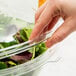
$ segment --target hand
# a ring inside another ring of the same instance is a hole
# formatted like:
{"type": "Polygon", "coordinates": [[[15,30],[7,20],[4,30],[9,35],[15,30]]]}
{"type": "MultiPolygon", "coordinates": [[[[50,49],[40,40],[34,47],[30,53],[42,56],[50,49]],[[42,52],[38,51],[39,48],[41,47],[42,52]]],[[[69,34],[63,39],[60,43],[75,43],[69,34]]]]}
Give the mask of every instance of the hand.
{"type": "Polygon", "coordinates": [[[62,17],[64,19],[64,23],[56,30],[52,36],[52,37],[49,38],[46,43],[46,46],[49,47],[61,41],[71,33],[76,30],[76,0],[47,0],[44,5],[41,6],[37,11],[35,19],[35,26],[30,37],[30,39],[32,39],[41,34],[44,32],[45,32],[52,29],[55,25],[60,17],[62,17]],[[44,29],[49,28],[46,30],[44,29]]]}

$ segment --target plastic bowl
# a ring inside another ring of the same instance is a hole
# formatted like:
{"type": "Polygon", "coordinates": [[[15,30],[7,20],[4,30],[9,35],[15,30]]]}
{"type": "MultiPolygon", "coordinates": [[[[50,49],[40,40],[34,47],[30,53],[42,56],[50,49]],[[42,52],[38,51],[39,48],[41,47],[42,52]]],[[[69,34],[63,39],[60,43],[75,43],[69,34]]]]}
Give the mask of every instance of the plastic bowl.
{"type": "Polygon", "coordinates": [[[37,76],[39,72],[36,71],[39,71],[40,67],[44,65],[46,62],[47,64],[48,59],[52,57],[55,52],[57,51],[58,47],[58,45],[57,45],[53,47],[48,49],[46,52],[34,59],[19,65],[6,69],[0,70],[0,76],[34,76],[34,73],[36,73],[35,76],[37,76]]]}

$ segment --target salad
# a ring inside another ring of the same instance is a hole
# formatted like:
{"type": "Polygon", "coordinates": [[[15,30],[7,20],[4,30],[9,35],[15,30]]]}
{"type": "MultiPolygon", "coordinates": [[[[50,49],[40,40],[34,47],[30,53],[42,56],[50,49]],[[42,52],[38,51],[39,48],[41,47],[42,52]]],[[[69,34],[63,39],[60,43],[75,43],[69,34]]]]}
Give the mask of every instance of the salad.
{"type": "MultiPolygon", "coordinates": [[[[0,59],[0,70],[7,68],[9,68],[23,63],[33,59],[45,52],[47,49],[45,45],[46,44],[42,42],[42,43],[39,44],[31,48],[31,49],[21,53],[17,54],[13,56],[2,59],[0,59]]],[[[21,29],[14,35],[13,36],[14,40],[9,42],[0,42],[0,49],[6,48],[11,46],[25,42],[29,40],[30,35],[32,31],[32,29],[26,28],[26,27],[21,29]]]]}

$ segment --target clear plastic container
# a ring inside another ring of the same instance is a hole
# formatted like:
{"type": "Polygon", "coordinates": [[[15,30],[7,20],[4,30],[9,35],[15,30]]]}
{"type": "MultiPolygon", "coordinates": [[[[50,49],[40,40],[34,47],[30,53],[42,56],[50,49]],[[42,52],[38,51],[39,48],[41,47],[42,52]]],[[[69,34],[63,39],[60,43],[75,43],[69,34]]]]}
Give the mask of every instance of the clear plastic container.
{"type": "MultiPolygon", "coordinates": [[[[35,0],[30,0],[32,1],[28,0],[5,0],[7,1],[3,0],[0,0],[0,34],[1,32],[0,37],[0,42],[8,42],[13,40],[12,35],[14,34],[20,29],[24,27],[32,28],[34,28],[29,25],[34,25],[34,16],[35,14],[33,10],[37,8],[37,1],[35,0]],[[11,26],[12,28],[12,29],[10,28],[11,26]],[[5,30],[7,28],[6,32],[5,30]],[[6,26],[5,28],[5,24],[6,26]],[[9,26],[9,30],[8,28],[9,26]],[[14,28],[14,32],[13,30],[14,28]],[[27,11],[24,11],[25,10],[27,11]]],[[[0,76],[37,76],[40,70],[41,66],[42,66],[47,63],[49,58],[51,58],[58,48],[58,45],[55,45],[54,47],[46,49],[48,50],[34,59],[30,60],[27,62],[23,63],[19,65],[17,65],[13,67],[1,70],[0,71],[0,76]]],[[[2,59],[8,57],[13,56],[20,53],[27,51],[29,49],[31,49],[31,47],[36,45],[40,43],[45,41],[47,38],[51,36],[52,32],[51,31],[47,33],[46,32],[46,36],[45,39],[43,39],[36,43],[34,43],[28,46],[24,46],[27,44],[29,44],[29,42],[33,42],[36,40],[30,41],[29,41],[19,44],[6,48],[2,49],[0,49],[0,59],[2,59]]],[[[44,36],[40,36],[41,38],[44,36]]]]}
{"type": "MultiPolygon", "coordinates": [[[[38,74],[38,73],[38,72],[35,71],[39,71],[40,67],[47,63],[49,58],[51,58],[52,55],[56,52],[57,52],[58,47],[57,46],[59,45],[57,45],[53,47],[48,49],[46,52],[34,59],[19,65],[6,69],[0,70],[0,76],[34,76],[34,74],[35,74],[35,76],[39,75],[38,74]],[[35,73],[37,73],[36,75],[35,73]]],[[[51,61],[51,60],[50,59],[50,61],[51,61]]]]}

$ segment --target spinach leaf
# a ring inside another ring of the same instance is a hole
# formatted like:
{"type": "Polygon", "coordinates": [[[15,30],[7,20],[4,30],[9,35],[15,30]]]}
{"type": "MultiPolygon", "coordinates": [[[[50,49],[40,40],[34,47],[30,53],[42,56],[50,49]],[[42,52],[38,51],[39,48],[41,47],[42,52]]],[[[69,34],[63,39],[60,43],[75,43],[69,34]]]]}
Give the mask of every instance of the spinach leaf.
{"type": "Polygon", "coordinates": [[[7,66],[4,62],[0,62],[0,70],[3,69],[7,68],[7,66]]]}
{"type": "Polygon", "coordinates": [[[16,41],[12,41],[10,42],[0,42],[0,49],[4,48],[17,44],[17,42],[16,41]]]}

